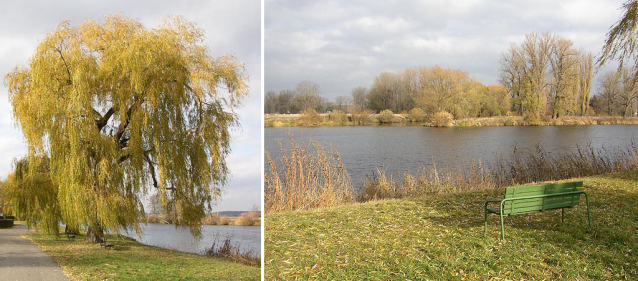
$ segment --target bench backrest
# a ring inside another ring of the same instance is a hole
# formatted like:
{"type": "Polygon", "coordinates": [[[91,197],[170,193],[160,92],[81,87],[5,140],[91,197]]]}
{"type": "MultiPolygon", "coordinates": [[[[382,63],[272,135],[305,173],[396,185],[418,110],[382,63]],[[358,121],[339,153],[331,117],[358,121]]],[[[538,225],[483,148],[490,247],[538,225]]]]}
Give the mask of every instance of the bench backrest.
{"type": "MultiPolygon", "coordinates": [[[[508,201],[504,202],[504,215],[524,213],[563,208],[575,206],[579,204],[580,194],[574,194],[570,195],[566,195],[551,197],[527,199],[508,201]]],[[[552,194],[569,192],[573,191],[577,191],[577,187],[583,187],[583,181],[578,182],[556,183],[524,186],[508,187],[506,189],[505,198],[517,198],[540,195],[552,194]]]]}

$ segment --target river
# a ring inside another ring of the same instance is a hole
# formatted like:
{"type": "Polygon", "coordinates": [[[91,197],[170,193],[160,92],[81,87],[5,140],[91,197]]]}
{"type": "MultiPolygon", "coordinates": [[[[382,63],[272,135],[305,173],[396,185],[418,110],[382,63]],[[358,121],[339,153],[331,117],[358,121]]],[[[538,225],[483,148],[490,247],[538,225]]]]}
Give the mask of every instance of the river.
{"type": "Polygon", "coordinates": [[[288,132],[292,132],[297,141],[310,138],[327,146],[331,146],[339,152],[343,162],[353,181],[357,184],[378,168],[383,168],[394,174],[402,172],[416,172],[422,167],[436,164],[438,168],[449,165],[466,165],[472,160],[488,164],[500,157],[507,157],[513,152],[514,146],[518,149],[535,149],[538,145],[550,154],[562,151],[575,151],[578,146],[585,147],[589,145],[596,149],[625,149],[630,148],[638,133],[638,125],[582,125],[578,126],[527,126],[440,128],[416,126],[370,126],[266,128],[264,148],[275,159],[280,158],[279,141],[285,145],[288,141],[288,132]]]}
{"type": "Polygon", "coordinates": [[[175,228],[175,225],[150,223],[142,226],[144,234],[141,238],[137,236],[134,230],[128,232],[127,236],[135,239],[141,243],[179,251],[199,254],[203,254],[207,249],[211,248],[212,244],[217,240],[217,247],[222,243],[224,239],[229,238],[234,245],[238,246],[241,252],[250,251],[259,256],[261,252],[261,226],[240,226],[218,225],[204,225],[202,231],[202,236],[200,240],[192,236],[188,228],[175,228]]]}

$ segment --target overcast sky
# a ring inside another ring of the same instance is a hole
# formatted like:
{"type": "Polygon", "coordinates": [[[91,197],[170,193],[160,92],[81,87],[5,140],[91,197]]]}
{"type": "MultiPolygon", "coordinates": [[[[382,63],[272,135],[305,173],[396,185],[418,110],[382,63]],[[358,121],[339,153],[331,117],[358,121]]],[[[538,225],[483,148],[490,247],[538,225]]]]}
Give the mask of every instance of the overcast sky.
{"type": "Polygon", "coordinates": [[[340,95],[349,95],[351,90],[358,86],[370,87],[376,75],[384,71],[394,71],[421,66],[438,66],[459,69],[469,72],[472,77],[485,84],[494,84],[498,82],[499,61],[502,53],[508,49],[511,43],[521,44],[526,33],[547,31],[564,36],[573,41],[575,46],[597,55],[602,47],[607,30],[620,18],[622,0],[575,0],[571,1],[547,0],[538,1],[518,0],[497,1],[491,0],[435,1],[350,1],[328,0],[309,1],[287,0],[265,0],[265,91],[279,91],[283,89],[293,89],[297,83],[303,80],[309,80],[319,84],[325,97],[331,100],[340,95]]]}
{"type": "MultiPolygon", "coordinates": [[[[5,1],[0,12],[0,73],[2,77],[17,65],[26,65],[38,42],[44,38],[46,33],[54,29],[61,21],[68,20],[74,25],[78,25],[87,18],[99,20],[105,15],[120,13],[126,16],[140,20],[146,27],[157,27],[164,16],[178,14],[195,23],[205,31],[206,43],[215,57],[228,53],[235,54],[240,61],[244,62],[249,76],[250,95],[239,112],[241,128],[235,131],[231,145],[233,150],[228,160],[228,164],[232,174],[230,182],[225,188],[226,193],[215,210],[250,210],[253,205],[260,205],[261,199],[261,34],[261,5],[259,0],[225,1],[179,1],[175,0],[159,1],[78,1],[5,1]]],[[[0,88],[0,172],[0,178],[4,178],[11,168],[13,159],[26,154],[26,146],[21,133],[14,125],[6,87],[2,84],[0,88]]]]}

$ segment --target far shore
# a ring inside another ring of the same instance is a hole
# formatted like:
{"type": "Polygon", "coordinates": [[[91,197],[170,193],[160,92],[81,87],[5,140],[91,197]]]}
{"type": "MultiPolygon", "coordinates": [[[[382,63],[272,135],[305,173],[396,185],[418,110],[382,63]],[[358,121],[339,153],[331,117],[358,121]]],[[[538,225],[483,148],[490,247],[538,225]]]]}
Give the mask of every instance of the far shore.
{"type": "MultiPolygon", "coordinates": [[[[481,127],[504,126],[551,126],[574,125],[638,125],[638,117],[606,116],[566,116],[553,119],[547,118],[533,124],[526,122],[522,116],[497,116],[495,117],[469,118],[454,120],[444,126],[438,127],[481,127]]],[[[342,126],[358,126],[401,125],[436,127],[428,121],[410,121],[408,114],[394,114],[393,120],[388,123],[381,123],[379,120],[379,114],[370,114],[363,124],[359,124],[352,122],[352,114],[346,114],[348,119],[337,122],[332,121],[329,113],[321,113],[320,119],[315,119],[309,122],[303,119],[301,114],[266,114],[264,120],[264,125],[266,128],[275,127],[319,127],[342,126]]]]}

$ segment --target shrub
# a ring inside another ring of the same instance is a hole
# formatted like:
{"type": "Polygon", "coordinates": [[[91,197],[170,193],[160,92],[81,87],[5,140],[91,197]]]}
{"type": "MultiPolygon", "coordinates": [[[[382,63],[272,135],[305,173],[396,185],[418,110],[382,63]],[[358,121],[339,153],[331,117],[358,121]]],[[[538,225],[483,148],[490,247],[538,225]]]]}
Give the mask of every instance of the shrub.
{"type": "Polygon", "coordinates": [[[218,225],[220,222],[220,217],[216,214],[212,214],[207,216],[202,220],[202,224],[209,225],[218,225]]]}
{"type": "Polygon", "coordinates": [[[346,113],[340,110],[333,110],[329,115],[329,119],[332,123],[334,125],[344,125],[347,123],[348,119],[346,113]]]}
{"type": "Polygon", "coordinates": [[[366,123],[369,119],[372,114],[372,111],[368,110],[360,110],[362,111],[358,111],[352,114],[352,122],[356,125],[365,125],[366,123]]]}
{"type": "Polygon", "coordinates": [[[300,113],[301,115],[299,121],[301,126],[315,126],[320,124],[322,120],[320,115],[318,114],[316,110],[312,109],[307,109],[309,110],[305,110],[300,113]]]}
{"type": "Polygon", "coordinates": [[[538,113],[534,112],[524,112],[523,115],[523,119],[526,124],[529,125],[537,126],[541,124],[540,118],[538,113]]]}
{"type": "Polygon", "coordinates": [[[414,122],[423,122],[426,115],[424,111],[420,108],[413,108],[413,109],[409,111],[408,117],[409,121],[414,122]]]}
{"type": "Polygon", "coordinates": [[[242,213],[239,218],[235,221],[235,225],[242,226],[257,226],[261,224],[261,217],[259,212],[255,211],[249,211],[251,212],[242,213]]]}
{"type": "Polygon", "coordinates": [[[431,121],[433,126],[438,127],[448,127],[453,126],[453,119],[454,121],[453,115],[447,112],[443,111],[434,114],[431,121]]]}
{"type": "Polygon", "coordinates": [[[231,225],[231,219],[228,217],[224,216],[220,218],[219,223],[221,225],[231,225]]]}
{"type": "Polygon", "coordinates": [[[392,123],[394,119],[394,115],[392,111],[388,109],[387,109],[380,112],[378,118],[380,123],[392,123]]]}

